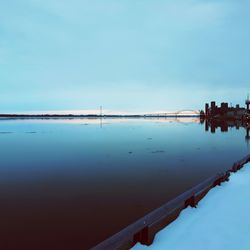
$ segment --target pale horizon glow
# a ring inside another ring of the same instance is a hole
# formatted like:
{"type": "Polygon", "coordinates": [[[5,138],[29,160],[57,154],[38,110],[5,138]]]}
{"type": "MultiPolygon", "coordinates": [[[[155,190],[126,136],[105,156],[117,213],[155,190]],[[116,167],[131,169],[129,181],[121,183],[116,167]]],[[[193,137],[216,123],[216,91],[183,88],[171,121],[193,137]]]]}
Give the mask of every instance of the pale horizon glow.
{"type": "Polygon", "coordinates": [[[101,114],[100,109],[94,109],[92,110],[59,110],[39,111],[27,111],[11,113],[2,113],[5,114],[15,114],[20,115],[24,114],[29,115],[76,115],[101,115],[99,114],[106,115],[155,115],[163,114],[170,115],[175,115],[176,113],[180,113],[183,115],[195,115],[199,113],[199,110],[174,110],[168,111],[170,110],[164,110],[149,112],[135,112],[125,111],[111,110],[107,110],[103,109],[101,114]]]}

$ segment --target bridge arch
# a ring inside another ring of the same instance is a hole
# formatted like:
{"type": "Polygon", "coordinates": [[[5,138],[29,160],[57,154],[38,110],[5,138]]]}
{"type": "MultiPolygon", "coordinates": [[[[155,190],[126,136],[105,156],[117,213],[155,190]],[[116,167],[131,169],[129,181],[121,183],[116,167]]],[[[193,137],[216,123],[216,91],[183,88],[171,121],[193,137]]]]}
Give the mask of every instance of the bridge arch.
{"type": "Polygon", "coordinates": [[[194,110],[189,109],[185,110],[180,110],[174,113],[177,115],[186,115],[184,114],[189,115],[193,115],[191,114],[196,115],[200,115],[200,110],[194,110]]]}

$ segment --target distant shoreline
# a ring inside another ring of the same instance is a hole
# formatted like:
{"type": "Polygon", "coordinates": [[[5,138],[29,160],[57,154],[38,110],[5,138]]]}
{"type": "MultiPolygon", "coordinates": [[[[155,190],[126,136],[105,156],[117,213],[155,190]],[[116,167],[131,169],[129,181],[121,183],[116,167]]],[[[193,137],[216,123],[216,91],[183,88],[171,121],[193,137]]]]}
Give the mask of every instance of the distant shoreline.
{"type": "Polygon", "coordinates": [[[35,115],[31,114],[0,114],[0,118],[4,118],[21,119],[33,119],[31,118],[46,119],[65,118],[71,119],[78,118],[172,118],[177,117],[182,118],[180,117],[186,118],[191,117],[189,118],[195,117],[199,117],[201,116],[197,114],[189,115],[183,115],[179,114],[173,115],[89,115],[78,115],[68,114],[64,115],[58,114],[44,114],[38,115],[40,114],[35,115]]]}

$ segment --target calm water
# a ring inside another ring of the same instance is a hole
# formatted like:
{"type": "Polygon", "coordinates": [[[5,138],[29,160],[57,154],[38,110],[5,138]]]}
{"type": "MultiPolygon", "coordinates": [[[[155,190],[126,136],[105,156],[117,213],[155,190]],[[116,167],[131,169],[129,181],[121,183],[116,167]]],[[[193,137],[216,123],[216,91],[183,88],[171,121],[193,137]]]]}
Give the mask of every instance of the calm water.
{"type": "Polygon", "coordinates": [[[142,119],[123,119],[103,120],[101,125],[100,120],[0,120],[0,148],[1,152],[0,167],[0,248],[5,250],[26,249],[34,249],[73,250],[88,249],[105,239],[169,200],[208,177],[228,168],[236,161],[248,154],[249,150],[245,141],[245,128],[238,129],[232,128],[226,133],[218,131],[214,134],[205,131],[205,126],[194,119],[181,119],[177,120],[163,119],[146,120],[142,119]]]}

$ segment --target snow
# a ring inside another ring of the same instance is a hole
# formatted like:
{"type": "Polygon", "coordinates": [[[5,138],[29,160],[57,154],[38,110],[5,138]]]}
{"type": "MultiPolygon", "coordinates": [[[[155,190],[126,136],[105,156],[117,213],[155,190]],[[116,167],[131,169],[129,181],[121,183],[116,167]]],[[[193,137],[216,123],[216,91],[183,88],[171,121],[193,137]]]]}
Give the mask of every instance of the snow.
{"type": "Polygon", "coordinates": [[[244,250],[250,250],[250,163],[248,163],[239,171],[231,174],[229,182],[225,182],[220,186],[213,188],[199,203],[197,208],[188,207],[187,209],[183,210],[179,217],[172,223],[156,234],[155,240],[151,246],[144,246],[138,243],[134,246],[133,250],[188,250],[222,250],[220,249],[233,250],[237,249],[244,250]]]}

